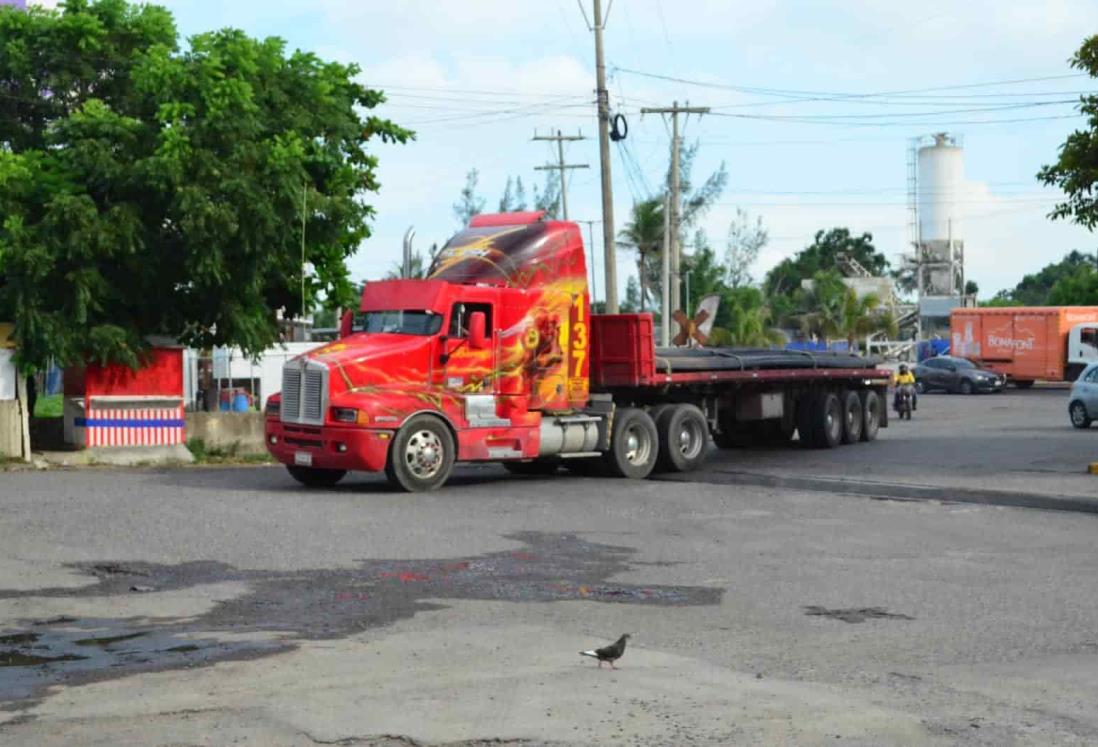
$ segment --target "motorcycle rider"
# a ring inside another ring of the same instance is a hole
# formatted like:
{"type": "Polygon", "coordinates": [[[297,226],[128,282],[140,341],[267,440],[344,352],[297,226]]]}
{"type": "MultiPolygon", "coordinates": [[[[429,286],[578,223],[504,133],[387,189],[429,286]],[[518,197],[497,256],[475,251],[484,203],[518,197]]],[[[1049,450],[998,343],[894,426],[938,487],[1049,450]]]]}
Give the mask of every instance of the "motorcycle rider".
{"type": "Polygon", "coordinates": [[[908,366],[901,362],[898,373],[893,376],[893,383],[895,387],[894,402],[894,409],[898,411],[901,393],[904,391],[904,387],[908,387],[912,398],[912,410],[917,409],[917,393],[915,389],[915,377],[913,373],[909,371],[908,366]]]}

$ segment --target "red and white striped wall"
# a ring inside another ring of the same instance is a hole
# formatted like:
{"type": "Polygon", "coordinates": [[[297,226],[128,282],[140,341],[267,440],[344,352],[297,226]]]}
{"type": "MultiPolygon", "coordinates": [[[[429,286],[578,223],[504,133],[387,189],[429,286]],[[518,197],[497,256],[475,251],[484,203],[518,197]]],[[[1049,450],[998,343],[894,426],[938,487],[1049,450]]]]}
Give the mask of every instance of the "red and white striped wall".
{"type": "Polygon", "coordinates": [[[105,405],[89,401],[84,417],[76,418],[74,423],[76,442],[87,447],[125,447],[180,445],[185,442],[185,417],[182,403],[174,407],[143,407],[137,406],[121,407],[105,405]]]}

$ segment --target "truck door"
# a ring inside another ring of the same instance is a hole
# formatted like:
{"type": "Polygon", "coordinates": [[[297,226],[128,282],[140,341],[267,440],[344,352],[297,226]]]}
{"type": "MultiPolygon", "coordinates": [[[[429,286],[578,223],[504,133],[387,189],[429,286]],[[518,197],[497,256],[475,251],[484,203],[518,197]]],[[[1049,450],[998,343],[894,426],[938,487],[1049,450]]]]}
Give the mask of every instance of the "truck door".
{"type": "Polygon", "coordinates": [[[495,374],[496,338],[492,303],[479,302],[458,302],[452,305],[446,338],[443,347],[445,362],[442,367],[442,385],[447,391],[465,394],[497,394],[498,384],[495,374]],[[484,349],[475,349],[469,342],[469,318],[475,312],[482,312],[486,318],[485,328],[489,343],[484,349]]]}
{"type": "Polygon", "coordinates": [[[1069,363],[1087,364],[1098,360],[1098,324],[1079,324],[1072,328],[1069,334],[1069,363]]]}

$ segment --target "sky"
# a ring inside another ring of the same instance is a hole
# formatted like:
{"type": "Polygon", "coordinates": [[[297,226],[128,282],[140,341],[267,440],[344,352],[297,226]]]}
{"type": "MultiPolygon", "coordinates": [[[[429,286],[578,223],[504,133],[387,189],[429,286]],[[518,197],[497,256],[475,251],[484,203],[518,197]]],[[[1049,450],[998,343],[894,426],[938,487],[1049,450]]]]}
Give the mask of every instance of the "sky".
{"type": "MultiPolygon", "coordinates": [[[[679,103],[711,107],[711,115],[686,119],[684,141],[699,143],[694,179],[698,182],[724,162],[730,177],[722,198],[699,223],[720,255],[737,208],[761,218],[771,237],[753,270],[755,277],[810,244],[816,231],[841,226],[873,235],[875,244],[895,265],[910,248],[910,216],[907,206],[907,157],[911,138],[944,130],[964,138],[965,182],[958,233],[966,245],[966,277],[977,281],[985,298],[1074,249],[1094,251],[1098,238],[1069,222],[1046,219],[1059,194],[1034,179],[1042,165],[1052,162],[1067,134],[1085,123],[1076,111],[1079,94],[1098,91],[1098,83],[1068,66],[1086,34],[1098,32],[1098,3],[1088,0],[1009,3],[972,0],[797,2],[790,0],[602,0],[610,5],[604,31],[611,108],[629,122],[628,139],[612,147],[615,228],[621,230],[634,201],[650,196],[664,178],[669,152],[668,122],[639,108],[679,103]]],[[[534,168],[556,159],[548,144],[530,138],[557,130],[590,138],[567,145],[567,162],[591,165],[571,172],[567,186],[571,219],[601,221],[591,0],[313,0],[304,3],[273,0],[161,0],[174,14],[184,36],[229,25],[362,68],[362,81],[387,93],[388,101],[375,112],[417,131],[416,140],[404,146],[375,143],[382,192],[369,198],[377,211],[372,234],[349,263],[356,279],[378,279],[400,259],[403,234],[414,226],[417,250],[442,243],[460,227],[452,211],[470,169],[479,170],[480,191],[494,210],[509,176],[521,176],[528,193],[550,173],[534,168]]],[[[603,298],[601,225],[596,223],[596,295],[603,298]]],[[[636,264],[625,250],[617,252],[619,290],[636,264]]]]}

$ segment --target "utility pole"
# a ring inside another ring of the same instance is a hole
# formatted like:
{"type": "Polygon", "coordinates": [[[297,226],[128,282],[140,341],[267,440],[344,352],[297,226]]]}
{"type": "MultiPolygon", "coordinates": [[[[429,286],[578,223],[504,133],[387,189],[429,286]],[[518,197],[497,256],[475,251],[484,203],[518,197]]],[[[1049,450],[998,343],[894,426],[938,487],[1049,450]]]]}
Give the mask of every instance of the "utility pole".
{"type": "Polygon", "coordinates": [[[535,132],[532,141],[556,141],[558,151],[558,165],[549,164],[535,167],[535,170],[558,170],[560,175],[560,191],[563,220],[568,220],[568,211],[566,193],[566,181],[565,174],[567,170],[585,168],[589,168],[589,164],[565,164],[563,145],[564,141],[578,141],[586,139],[580,134],[573,136],[563,136],[560,130],[557,130],[557,135],[540,136],[535,132]]]}
{"type": "Polygon", "coordinates": [[[662,289],[661,320],[661,345],[670,347],[670,320],[671,310],[670,299],[668,294],[670,273],[669,251],[670,243],[670,196],[665,194],[664,203],[664,219],[661,276],[662,289]]]}
{"type": "MultiPolygon", "coordinates": [[[[679,106],[676,100],[671,107],[653,108],[641,108],[641,113],[671,114],[672,120],[671,196],[671,240],[670,273],[671,277],[670,300],[672,311],[681,309],[680,284],[681,249],[679,241],[680,218],[679,214],[680,198],[680,161],[681,145],[679,131],[679,114],[709,114],[709,107],[701,107],[679,106]]],[[[669,291],[665,287],[664,294],[669,291]]]]}
{"type": "MultiPolygon", "coordinates": [[[[593,24],[588,20],[589,29],[593,31],[595,39],[597,112],[598,110],[603,227],[605,290],[606,312],[614,315],[619,311],[617,295],[615,245],[609,128],[610,124],[609,102],[606,80],[602,32],[605,26],[601,0],[593,0],[593,24]]],[[[582,0],[579,5],[586,21],[586,13],[582,0]]]]}

